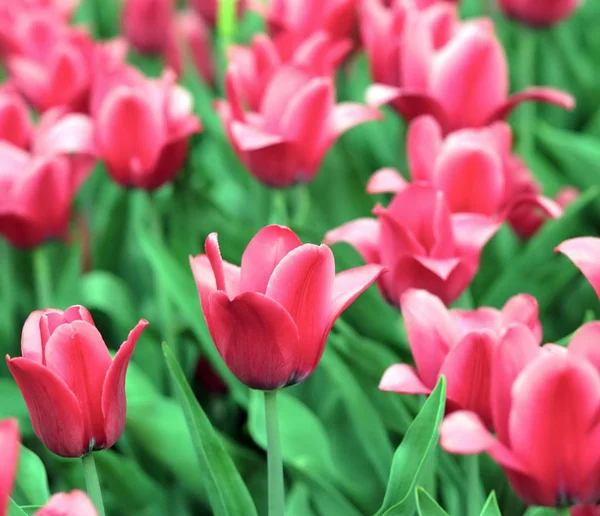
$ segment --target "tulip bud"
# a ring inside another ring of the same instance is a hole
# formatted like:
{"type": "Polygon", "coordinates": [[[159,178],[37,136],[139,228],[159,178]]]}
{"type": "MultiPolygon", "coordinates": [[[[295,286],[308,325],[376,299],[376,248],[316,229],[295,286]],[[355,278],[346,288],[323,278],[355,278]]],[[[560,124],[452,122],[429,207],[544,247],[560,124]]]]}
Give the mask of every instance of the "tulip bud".
{"type": "Polygon", "coordinates": [[[498,0],[499,6],[506,15],[519,21],[525,24],[537,27],[545,27],[555,25],[570,17],[573,13],[581,4],[583,0],[548,0],[542,3],[537,0],[498,0]]]}
{"type": "Polygon", "coordinates": [[[9,500],[14,484],[17,471],[18,462],[20,447],[20,438],[17,420],[11,419],[0,420],[0,515],[4,516],[8,514],[9,500]]]}
{"type": "Polygon", "coordinates": [[[174,11],[173,0],[126,0],[123,9],[121,19],[124,35],[134,48],[144,53],[161,53],[165,50],[171,28],[174,11]]]}
{"type": "Polygon", "coordinates": [[[86,493],[78,490],[74,490],[69,493],[58,493],[52,496],[43,508],[36,512],[34,516],[98,516],[98,512],[89,498],[86,493]]]}
{"type": "Polygon", "coordinates": [[[64,311],[49,309],[33,312],[27,319],[23,328],[21,344],[23,357],[7,358],[7,365],[22,393],[28,408],[35,433],[51,452],[64,457],[79,457],[91,451],[111,448],[119,438],[124,429],[126,412],[125,379],[127,368],[139,336],[148,323],[144,320],[140,321],[117,352],[113,360],[88,311],[82,306],[73,306],[64,311]]]}
{"type": "Polygon", "coordinates": [[[302,382],[312,373],[319,363],[329,331],[340,314],[379,277],[383,270],[382,266],[370,265],[349,270],[336,275],[333,254],[328,247],[302,243],[289,228],[273,225],[264,228],[252,239],[243,254],[240,267],[224,262],[221,257],[216,234],[208,235],[205,246],[206,254],[189,259],[199,293],[203,312],[210,332],[219,353],[233,374],[243,383],[254,389],[273,390],[302,382]]]}

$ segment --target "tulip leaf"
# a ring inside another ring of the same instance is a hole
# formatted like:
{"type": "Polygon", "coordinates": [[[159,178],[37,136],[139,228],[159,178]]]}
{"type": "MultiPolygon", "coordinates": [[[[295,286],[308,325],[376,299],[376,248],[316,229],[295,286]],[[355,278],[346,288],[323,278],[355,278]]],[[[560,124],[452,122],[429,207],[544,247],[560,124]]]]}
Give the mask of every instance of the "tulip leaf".
{"type": "Polygon", "coordinates": [[[419,516],[449,516],[447,512],[429,495],[425,489],[419,487],[416,490],[416,499],[417,509],[419,516]]]}
{"type": "Polygon", "coordinates": [[[437,385],[410,426],[403,440],[395,453],[386,492],[383,503],[376,516],[403,516],[414,515],[416,502],[414,492],[417,483],[425,471],[428,460],[433,453],[438,440],[438,428],[444,413],[446,394],[446,381],[442,375],[437,385]]]}
{"type": "Polygon", "coordinates": [[[234,516],[242,514],[250,516],[257,514],[255,505],[245,484],[231,457],[226,451],[221,440],[194,395],[180,367],[168,346],[163,343],[163,350],[168,368],[174,381],[178,398],[182,406],[198,459],[200,463],[211,507],[216,516],[234,516]]]}
{"type": "Polygon", "coordinates": [[[34,453],[25,447],[21,445],[18,468],[15,484],[13,491],[13,496],[20,505],[42,505],[50,498],[50,493],[46,471],[42,460],[34,453]]]}
{"type": "Polygon", "coordinates": [[[496,494],[492,491],[489,496],[481,511],[480,516],[503,516],[498,505],[496,494]]]}
{"type": "Polygon", "coordinates": [[[558,516],[557,510],[553,508],[543,507],[531,507],[525,512],[524,516],[558,516]]]}
{"type": "Polygon", "coordinates": [[[8,516],[26,516],[29,514],[26,512],[21,508],[19,506],[14,500],[12,497],[9,497],[8,516]]]}

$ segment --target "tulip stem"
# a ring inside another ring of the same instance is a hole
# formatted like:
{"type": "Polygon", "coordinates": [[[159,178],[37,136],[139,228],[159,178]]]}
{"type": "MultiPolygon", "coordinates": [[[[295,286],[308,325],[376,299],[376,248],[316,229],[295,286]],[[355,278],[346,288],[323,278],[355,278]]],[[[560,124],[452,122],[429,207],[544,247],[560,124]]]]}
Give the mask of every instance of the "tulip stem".
{"type": "MultiPolygon", "coordinates": [[[[535,62],[537,42],[537,31],[526,27],[519,27],[519,33],[520,49],[519,53],[520,59],[519,75],[523,88],[529,88],[535,80],[535,62]]],[[[518,151],[527,159],[530,158],[535,150],[535,132],[537,111],[535,102],[526,102],[519,109],[519,127],[520,131],[518,151]]]]}
{"type": "Polygon", "coordinates": [[[467,480],[467,516],[479,516],[483,505],[485,501],[485,495],[484,495],[481,487],[479,463],[479,455],[464,456],[467,480]]]}
{"type": "Polygon", "coordinates": [[[284,516],[284,486],[283,467],[280,442],[276,399],[277,391],[264,391],[267,441],[268,469],[268,512],[269,516],[284,516]]]}
{"type": "Polygon", "coordinates": [[[91,452],[82,456],[82,462],[87,492],[90,498],[94,504],[98,512],[99,516],[105,516],[105,512],[101,489],[93,452],[91,452]]]}
{"type": "Polygon", "coordinates": [[[289,216],[286,195],[286,191],[282,189],[272,189],[271,210],[269,218],[269,224],[278,224],[284,226],[289,225],[289,216]]]}
{"type": "Polygon", "coordinates": [[[52,303],[52,296],[51,273],[47,246],[41,245],[36,248],[33,252],[33,262],[35,282],[39,308],[42,309],[50,307],[52,303]]]}

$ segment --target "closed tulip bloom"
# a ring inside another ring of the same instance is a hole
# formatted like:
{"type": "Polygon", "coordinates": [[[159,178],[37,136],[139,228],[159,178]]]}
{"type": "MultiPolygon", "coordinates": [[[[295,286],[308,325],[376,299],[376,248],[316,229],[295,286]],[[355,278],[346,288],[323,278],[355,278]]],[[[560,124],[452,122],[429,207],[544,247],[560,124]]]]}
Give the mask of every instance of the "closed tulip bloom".
{"type": "Polygon", "coordinates": [[[302,243],[290,229],[272,224],[262,229],[251,241],[243,254],[240,267],[224,262],[221,257],[215,233],[208,236],[205,246],[205,253],[189,260],[198,289],[204,316],[218,352],[233,374],[243,383],[254,389],[273,390],[302,382],[312,373],[319,363],[329,331],[340,314],[379,277],[383,268],[377,265],[370,265],[348,270],[336,275],[333,254],[328,247],[302,243]]]}
{"type": "Polygon", "coordinates": [[[555,25],[570,17],[578,7],[582,4],[582,0],[551,0],[547,1],[542,4],[535,0],[498,0],[498,4],[503,12],[508,16],[528,25],[536,27],[546,27],[555,25]]]}
{"type": "Polygon", "coordinates": [[[0,86],[0,140],[9,142],[17,147],[25,149],[29,146],[32,135],[32,123],[28,108],[23,99],[12,85],[5,85],[0,86]]]}
{"type": "Polygon", "coordinates": [[[75,490],[68,493],[58,493],[52,496],[43,508],[36,512],[34,516],[98,516],[98,512],[85,492],[75,490]]]}
{"type": "Polygon", "coordinates": [[[148,79],[132,68],[122,63],[103,63],[107,68],[107,74],[97,74],[92,95],[92,114],[95,124],[95,146],[98,157],[105,162],[111,178],[122,186],[153,190],[171,181],[183,166],[187,154],[190,136],[201,130],[200,120],[193,114],[193,99],[187,90],[176,84],[174,72],[166,71],[160,79],[148,79]]]}
{"type": "Polygon", "coordinates": [[[8,513],[9,500],[14,484],[17,470],[20,446],[20,438],[18,424],[15,419],[5,419],[0,422],[0,516],[6,516],[8,513]]]}
{"type": "Polygon", "coordinates": [[[592,504],[600,498],[600,418],[600,363],[597,350],[600,337],[600,322],[583,325],[574,335],[567,350],[555,345],[549,345],[539,348],[528,332],[511,330],[494,352],[492,371],[492,402],[493,424],[496,434],[494,438],[475,413],[466,411],[454,412],[441,425],[441,445],[447,452],[463,454],[489,453],[504,469],[514,489],[526,504],[548,506],[592,504]]]}
{"type": "Polygon", "coordinates": [[[483,127],[505,118],[523,101],[549,102],[570,110],[574,105],[574,100],[570,95],[551,88],[532,87],[509,97],[508,63],[502,46],[494,32],[492,23],[484,18],[461,23],[457,17],[455,7],[448,3],[439,3],[422,10],[407,2],[387,8],[377,0],[366,0],[363,10],[362,32],[375,83],[367,92],[368,103],[376,107],[388,103],[408,121],[427,113],[437,119],[445,133],[464,128],[483,127]]]}
{"type": "Polygon", "coordinates": [[[139,51],[145,53],[162,53],[166,48],[174,16],[174,0],[125,0],[121,17],[121,22],[124,34],[128,42],[139,51]]]}
{"type": "Polygon", "coordinates": [[[33,312],[24,323],[21,344],[23,357],[13,358],[7,357],[8,367],[21,391],[27,405],[35,433],[51,452],[64,457],[79,457],[91,451],[111,448],[122,434],[125,425],[126,403],[124,386],[127,368],[139,337],[148,322],[142,319],[131,332],[113,359],[87,309],[81,306],[73,306],[64,311],[51,309],[33,312]]]}
{"type": "Polygon", "coordinates": [[[401,190],[393,199],[388,208],[377,206],[374,211],[378,219],[363,218],[348,223],[327,233],[325,243],[346,242],[356,248],[366,262],[384,265],[390,270],[380,278],[379,286],[383,296],[392,305],[399,306],[402,293],[410,288],[424,289],[441,298],[445,304],[449,304],[458,298],[471,282],[479,267],[480,255],[484,246],[497,230],[500,223],[486,216],[470,213],[452,214],[443,192],[429,185],[412,184],[401,190]]]}
{"type": "Polygon", "coordinates": [[[382,378],[379,386],[381,390],[407,394],[429,394],[435,387],[440,376],[445,375],[447,382],[447,412],[463,409],[477,413],[488,428],[492,428],[492,414],[490,397],[492,361],[494,348],[500,345],[503,337],[512,326],[519,325],[529,332],[538,344],[541,340],[541,327],[538,317],[538,306],[535,298],[522,294],[511,298],[501,310],[484,307],[476,310],[448,310],[439,298],[423,290],[410,290],[401,295],[401,306],[409,342],[416,368],[406,364],[396,364],[387,369],[382,378]]]}

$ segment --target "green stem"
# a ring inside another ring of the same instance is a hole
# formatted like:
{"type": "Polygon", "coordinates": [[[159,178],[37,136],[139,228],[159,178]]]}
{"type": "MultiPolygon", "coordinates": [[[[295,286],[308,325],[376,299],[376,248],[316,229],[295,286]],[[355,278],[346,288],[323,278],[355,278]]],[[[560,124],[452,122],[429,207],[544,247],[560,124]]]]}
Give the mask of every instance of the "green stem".
{"type": "Polygon", "coordinates": [[[286,227],[289,223],[289,216],[286,195],[286,191],[282,189],[273,189],[272,192],[271,205],[271,209],[269,217],[269,224],[279,224],[286,227]]]}
{"type": "Polygon", "coordinates": [[[2,243],[0,256],[1,278],[2,283],[5,287],[3,300],[7,314],[5,318],[5,323],[7,332],[6,335],[11,339],[16,333],[16,328],[14,323],[15,319],[15,310],[16,302],[15,293],[17,292],[15,278],[15,273],[13,265],[13,256],[12,251],[8,243],[2,243]]]}
{"type": "Polygon", "coordinates": [[[269,516],[284,516],[284,488],[283,467],[279,434],[279,425],[278,421],[276,399],[277,391],[264,391],[267,440],[268,468],[268,512],[269,516]]]}
{"type": "Polygon", "coordinates": [[[36,291],[38,302],[38,307],[41,309],[50,307],[52,303],[52,291],[51,272],[47,246],[42,245],[36,248],[33,252],[33,260],[34,274],[36,286],[36,291]]]}
{"type": "Polygon", "coordinates": [[[465,456],[464,458],[466,470],[467,484],[467,516],[479,516],[481,510],[485,500],[481,487],[479,463],[479,455],[473,455],[471,456],[465,456]]]}
{"type": "Polygon", "coordinates": [[[98,512],[99,516],[105,516],[105,513],[100,483],[92,451],[82,457],[82,462],[87,492],[91,500],[94,504],[98,512]]]}
{"type": "MultiPolygon", "coordinates": [[[[520,27],[519,38],[519,67],[520,89],[524,89],[531,86],[535,81],[535,65],[537,41],[537,32],[533,29],[526,27],[520,27]]],[[[519,107],[519,116],[518,125],[520,129],[518,151],[526,158],[531,156],[535,149],[535,137],[536,115],[537,111],[535,102],[528,102],[519,107]]]]}

